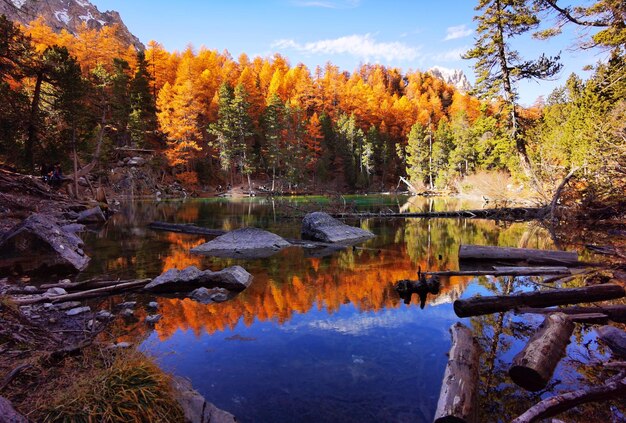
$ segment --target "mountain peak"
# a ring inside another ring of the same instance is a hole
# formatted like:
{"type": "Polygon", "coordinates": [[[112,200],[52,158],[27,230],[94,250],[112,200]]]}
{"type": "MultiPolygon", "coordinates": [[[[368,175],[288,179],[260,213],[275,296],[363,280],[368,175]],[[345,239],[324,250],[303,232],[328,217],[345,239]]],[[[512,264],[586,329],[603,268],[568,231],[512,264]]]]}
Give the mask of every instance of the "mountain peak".
{"type": "Polygon", "coordinates": [[[137,49],[142,51],[145,47],[138,38],[131,33],[122,20],[118,12],[114,11],[101,12],[88,0],[11,0],[7,1],[0,1],[0,14],[4,14],[9,19],[26,25],[41,15],[46,24],[58,32],[64,29],[75,35],[83,22],[90,28],[99,30],[104,26],[118,24],[121,36],[129,45],[133,45],[137,49]]]}
{"type": "Polygon", "coordinates": [[[443,67],[439,66],[435,66],[426,71],[435,77],[440,79],[449,84],[454,86],[460,91],[464,93],[468,92],[473,88],[467,77],[462,70],[454,69],[450,69],[443,67]]]}

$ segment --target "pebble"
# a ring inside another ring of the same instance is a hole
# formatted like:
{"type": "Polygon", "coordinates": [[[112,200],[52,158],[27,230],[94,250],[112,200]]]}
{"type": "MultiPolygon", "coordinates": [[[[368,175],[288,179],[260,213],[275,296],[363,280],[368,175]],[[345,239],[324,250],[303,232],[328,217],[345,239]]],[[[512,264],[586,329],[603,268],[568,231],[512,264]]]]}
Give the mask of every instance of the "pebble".
{"type": "Polygon", "coordinates": [[[135,308],[135,307],[137,303],[136,301],[130,301],[128,302],[124,302],[120,304],[117,305],[117,307],[126,309],[130,309],[135,308]]]}
{"type": "Polygon", "coordinates": [[[81,302],[77,301],[72,301],[68,302],[65,302],[57,304],[56,305],[55,307],[59,310],[65,310],[78,307],[79,305],[80,307],[81,302]]]}
{"type": "Polygon", "coordinates": [[[134,311],[128,308],[121,311],[120,315],[124,317],[130,317],[134,316],[134,311]]]}
{"type": "Polygon", "coordinates": [[[147,306],[149,309],[153,309],[154,310],[158,309],[158,303],[154,301],[150,302],[149,302],[147,306]]]}
{"type": "Polygon", "coordinates": [[[156,314],[154,315],[150,315],[146,317],[146,323],[150,324],[154,324],[158,322],[162,317],[162,315],[160,314],[156,314]]]}
{"type": "Polygon", "coordinates": [[[34,286],[27,286],[22,290],[27,293],[36,293],[40,290],[34,286]]]}
{"type": "Polygon", "coordinates": [[[100,310],[95,316],[97,320],[107,320],[112,318],[113,317],[112,313],[109,312],[105,310],[100,310]]]}
{"type": "Polygon", "coordinates": [[[74,316],[87,312],[91,311],[91,308],[88,306],[85,306],[81,307],[73,308],[67,311],[66,314],[68,316],[74,316]]]}
{"type": "Polygon", "coordinates": [[[117,342],[119,343],[111,344],[109,347],[109,348],[114,349],[123,349],[131,347],[132,344],[129,342],[117,342]]]}
{"type": "Polygon", "coordinates": [[[45,294],[50,295],[63,295],[67,294],[67,291],[65,289],[58,287],[54,287],[56,288],[51,288],[46,291],[45,294]]]}

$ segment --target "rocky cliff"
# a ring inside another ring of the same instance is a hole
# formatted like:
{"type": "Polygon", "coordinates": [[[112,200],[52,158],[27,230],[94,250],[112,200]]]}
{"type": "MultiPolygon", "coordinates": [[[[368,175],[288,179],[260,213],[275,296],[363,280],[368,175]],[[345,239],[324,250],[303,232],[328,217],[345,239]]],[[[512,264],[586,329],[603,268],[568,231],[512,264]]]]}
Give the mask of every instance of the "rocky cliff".
{"type": "Polygon", "coordinates": [[[4,14],[13,21],[27,24],[42,15],[47,25],[57,31],[64,29],[75,35],[80,26],[84,23],[90,28],[100,29],[104,26],[118,24],[121,38],[139,49],[144,49],[143,43],[128,30],[117,11],[100,12],[93,4],[86,0],[0,0],[0,14],[4,14]]]}
{"type": "Polygon", "coordinates": [[[435,77],[440,79],[449,84],[455,87],[460,91],[465,93],[470,91],[472,88],[472,86],[468,79],[462,70],[454,69],[449,69],[441,67],[436,66],[428,70],[428,72],[435,77]]]}

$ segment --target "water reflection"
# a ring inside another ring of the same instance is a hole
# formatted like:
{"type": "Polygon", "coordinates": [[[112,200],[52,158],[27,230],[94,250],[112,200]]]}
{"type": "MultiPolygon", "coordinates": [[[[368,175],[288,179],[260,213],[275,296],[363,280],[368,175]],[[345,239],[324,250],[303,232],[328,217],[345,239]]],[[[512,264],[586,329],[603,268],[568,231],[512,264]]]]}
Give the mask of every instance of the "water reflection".
{"type": "MultiPolygon", "coordinates": [[[[459,297],[502,283],[503,279],[481,278],[479,284],[467,278],[442,279],[439,294],[427,296],[424,311],[416,304],[405,305],[392,286],[400,279],[417,279],[417,271],[458,269],[457,250],[461,243],[541,248],[552,246],[546,233],[533,224],[504,224],[464,219],[369,219],[347,222],[370,230],[378,236],[355,248],[349,248],[324,257],[313,257],[301,248],[288,248],[269,258],[248,261],[191,255],[188,250],[209,240],[205,237],[152,231],[145,228],[153,220],[195,224],[226,230],[247,226],[261,227],[284,237],[299,237],[300,220],[277,216],[273,203],[247,199],[239,201],[195,200],[184,202],[140,202],[125,206],[100,233],[88,234],[86,244],[93,261],[81,279],[105,274],[116,278],[153,277],[168,269],[194,266],[216,270],[237,263],[254,275],[253,285],[229,302],[204,305],[188,299],[158,298],[162,318],[151,333],[147,326],[134,324],[121,329],[119,335],[144,340],[144,348],[157,355],[164,367],[192,379],[194,386],[219,406],[235,414],[242,421],[276,422],[305,421],[432,421],[449,347],[448,327],[457,320],[450,303],[459,297]]],[[[438,210],[477,206],[430,199],[413,200],[405,207],[406,197],[350,197],[362,210],[438,210]]],[[[507,355],[505,334],[509,320],[493,321],[473,320],[474,329],[486,340],[499,340],[487,350],[498,360],[507,355]]],[[[500,371],[496,359],[485,363],[491,375],[500,371]]],[[[484,386],[499,386],[502,380],[495,378],[484,386]]],[[[292,201],[323,201],[309,198],[292,201]]],[[[486,393],[492,400],[496,394],[486,393]]]]}

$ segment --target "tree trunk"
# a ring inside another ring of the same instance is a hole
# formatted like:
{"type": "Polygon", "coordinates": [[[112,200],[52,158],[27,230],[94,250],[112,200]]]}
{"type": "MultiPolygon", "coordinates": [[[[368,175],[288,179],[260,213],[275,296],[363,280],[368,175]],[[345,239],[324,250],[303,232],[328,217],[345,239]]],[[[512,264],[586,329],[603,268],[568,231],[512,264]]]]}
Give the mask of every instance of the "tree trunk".
{"type": "Polygon", "coordinates": [[[525,262],[535,264],[545,264],[574,265],[578,263],[578,256],[577,252],[572,252],[532,249],[469,245],[461,245],[459,248],[459,261],[502,261],[525,262]]]}
{"type": "Polygon", "coordinates": [[[435,423],[462,422],[476,422],[476,403],[478,392],[478,375],[480,348],[477,342],[473,337],[470,329],[457,322],[450,329],[452,336],[452,344],[447,365],[445,371],[437,407],[434,419],[435,423]]]}
{"type": "Polygon", "coordinates": [[[454,310],[458,317],[466,317],[489,314],[506,311],[516,307],[545,307],[557,305],[593,302],[621,298],[626,296],[626,292],[622,286],[613,284],[606,284],[586,287],[534,292],[529,292],[507,296],[477,296],[464,300],[456,300],[454,303],[454,310]]]}
{"type": "Polygon", "coordinates": [[[76,147],[76,132],[75,128],[73,128],[72,133],[72,140],[73,158],[73,162],[74,172],[73,179],[75,191],[76,198],[78,199],[79,195],[78,184],[78,163],[76,147]]]}
{"type": "Polygon", "coordinates": [[[28,135],[25,146],[25,154],[28,167],[32,171],[34,168],[34,146],[37,141],[37,119],[39,112],[39,106],[41,95],[41,88],[43,81],[43,73],[41,70],[37,75],[31,106],[27,133],[28,135]]]}
{"type": "Polygon", "coordinates": [[[564,313],[556,313],[546,317],[538,329],[532,336],[522,351],[515,356],[509,371],[509,375],[516,384],[530,391],[537,391],[543,389],[550,380],[555,369],[564,354],[574,329],[574,324],[564,313]]]}

